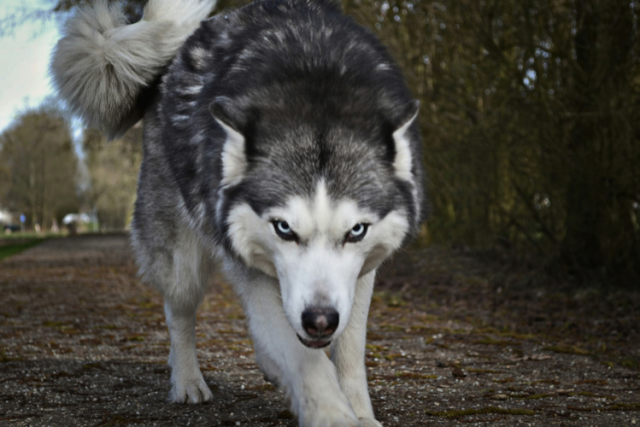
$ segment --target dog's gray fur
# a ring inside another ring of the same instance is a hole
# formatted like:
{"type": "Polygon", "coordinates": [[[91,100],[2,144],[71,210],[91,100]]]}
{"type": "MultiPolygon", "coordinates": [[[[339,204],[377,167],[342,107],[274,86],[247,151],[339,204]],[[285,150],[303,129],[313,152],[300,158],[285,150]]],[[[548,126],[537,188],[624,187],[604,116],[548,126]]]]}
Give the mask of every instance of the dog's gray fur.
{"type": "Polygon", "coordinates": [[[188,24],[177,24],[158,19],[169,0],[151,0],[145,11],[144,25],[125,26],[121,14],[100,2],[72,18],[54,56],[52,68],[60,95],[91,125],[104,129],[111,135],[120,135],[144,113],[144,152],[132,231],[133,244],[143,278],[163,293],[171,339],[172,401],[196,403],[212,399],[198,366],[195,349],[195,313],[216,259],[221,260],[245,307],[260,369],[287,391],[302,426],[380,426],[374,416],[367,389],[364,353],[368,309],[377,265],[416,233],[424,214],[423,177],[416,105],[390,55],[373,35],[340,13],[337,0],[264,0],[205,22],[182,44],[195,19],[207,15],[207,1],[183,0],[175,4],[188,24]],[[332,309],[341,317],[336,331],[320,338],[301,325],[301,314],[310,309],[332,309]],[[331,361],[315,347],[331,342],[331,361]],[[280,223],[291,226],[292,234],[277,234],[280,223]],[[351,232],[366,226],[360,241],[351,232]]]}

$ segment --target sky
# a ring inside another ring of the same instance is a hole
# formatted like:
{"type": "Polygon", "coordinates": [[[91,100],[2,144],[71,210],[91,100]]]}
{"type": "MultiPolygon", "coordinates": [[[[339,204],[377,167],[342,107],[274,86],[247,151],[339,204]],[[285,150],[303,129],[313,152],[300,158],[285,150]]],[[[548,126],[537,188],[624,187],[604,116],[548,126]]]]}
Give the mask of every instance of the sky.
{"type": "MultiPolygon", "coordinates": [[[[13,33],[0,37],[0,133],[8,126],[19,112],[24,110],[28,107],[35,107],[41,103],[44,98],[53,94],[48,71],[48,65],[52,49],[60,36],[57,21],[52,19],[48,21],[30,21],[16,28],[13,33]]],[[[0,5],[0,20],[21,7],[46,7],[52,3],[41,0],[1,0],[0,5]]]]}

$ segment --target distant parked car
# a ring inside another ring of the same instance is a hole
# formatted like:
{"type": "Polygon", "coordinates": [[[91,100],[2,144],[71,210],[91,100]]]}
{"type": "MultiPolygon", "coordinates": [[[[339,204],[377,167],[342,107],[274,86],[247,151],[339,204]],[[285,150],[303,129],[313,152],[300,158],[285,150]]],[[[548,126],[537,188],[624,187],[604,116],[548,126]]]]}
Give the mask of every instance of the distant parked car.
{"type": "Polygon", "coordinates": [[[91,223],[92,219],[90,215],[85,213],[70,213],[65,215],[62,222],[67,228],[69,232],[69,234],[74,235],[80,232],[89,230],[88,225],[91,223]]]}
{"type": "Polygon", "coordinates": [[[11,232],[11,233],[20,231],[21,229],[19,225],[11,224],[5,224],[3,227],[3,231],[7,232],[7,231],[11,232]]]}
{"type": "Polygon", "coordinates": [[[68,225],[72,223],[88,223],[92,220],[91,219],[89,215],[85,213],[75,214],[76,213],[71,213],[64,216],[63,221],[62,219],[63,224],[68,225]]]}

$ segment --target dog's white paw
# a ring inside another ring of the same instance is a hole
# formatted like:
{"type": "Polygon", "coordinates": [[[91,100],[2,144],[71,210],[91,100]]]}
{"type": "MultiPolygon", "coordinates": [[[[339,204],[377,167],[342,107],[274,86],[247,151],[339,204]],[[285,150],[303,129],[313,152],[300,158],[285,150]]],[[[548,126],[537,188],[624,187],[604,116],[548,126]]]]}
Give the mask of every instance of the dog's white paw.
{"type": "Polygon", "coordinates": [[[173,403],[184,403],[195,404],[209,402],[211,401],[213,396],[209,388],[206,384],[200,372],[198,372],[199,375],[188,378],[172,378],[172,387],[169,400],[173,403]]]}
{"type": "Polygon", "coordinates": [[[301,422],[301,427],[362,427],[361,423],[357,418],[349,405],[342,402],[337,402],[329,404],[319,405],[313,413],[306,413],[301,422]]]}
{"type": "Polygon", "coordinates": [[[359,420],[361,424],[362,427],[383,427],[381,423],[376,420],[368,418],[360,418],[359,420]]]}
{"type": "MultiPolygon", "coordinates": [[[[328,417],[319,417],[319,418],[308,423],[301,424],[301,426],[306,427],[362,427],[361,423],[356,419],[348,420],[350,419],[331,419],[333,420],[325,419],[328,417]]],[[[334,416],[330,418],[335,418],[334,416]]]]}

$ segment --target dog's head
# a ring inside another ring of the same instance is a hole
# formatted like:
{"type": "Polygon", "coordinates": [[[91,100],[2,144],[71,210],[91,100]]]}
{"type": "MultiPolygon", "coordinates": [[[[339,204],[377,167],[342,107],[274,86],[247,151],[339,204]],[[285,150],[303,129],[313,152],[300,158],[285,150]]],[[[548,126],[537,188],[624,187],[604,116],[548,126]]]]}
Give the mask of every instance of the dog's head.
{"type": "Polygon", "coordinates": [[[247,265],[257,268],[279,280],[284,310],[290,323],[304,344],[311,347],[323,347],[343,330],[350,316],[357,279],[378,266],[392,251],[399,247],[410,227],[405,212],[401,210],[392,210],[383,217],[375,212],[359,206],[357,201],[346,198],[334,200],[327,190],[327,183],[320,179],[314,193],[308,196],[294,195],[287,199],[283,205],[270,207],[259,213],[247,203],[241,203],[232,208],[228,216],[230,242],[234,250],[247,265]]]}
{"type": "Polygon", "coordinates": [[[284,114],[276,108],[253,114],[248,125],[239,121],[223,99],[210,107],[214,117],[227,136],[221,154],[221,187],[217,201],[218,226],[228,251],[248,265],[278,279],[285,314],[303,344],[316,348],[324,347],[343,331],[350,318],[358,278],[375,269],[416,230],[422,215],[422,176],[418,134],[416,129],[417,103],[412,103],[391,123],[359,116],[349,118],[321,117],[304,121],[294,112],[284,114]]]}

